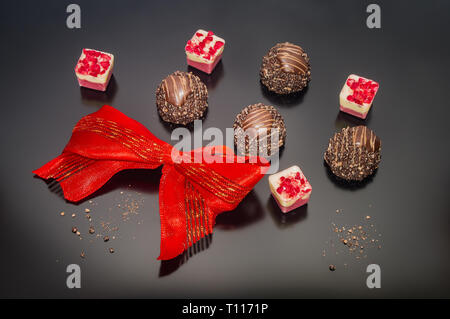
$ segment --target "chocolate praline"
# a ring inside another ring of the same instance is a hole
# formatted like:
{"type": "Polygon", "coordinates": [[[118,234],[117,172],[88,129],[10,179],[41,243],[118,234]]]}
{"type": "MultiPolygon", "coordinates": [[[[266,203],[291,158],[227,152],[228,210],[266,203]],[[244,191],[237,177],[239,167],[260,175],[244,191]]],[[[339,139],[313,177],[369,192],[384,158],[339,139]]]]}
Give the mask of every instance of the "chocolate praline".
{"type": "Polygon", "coordinates": [[[270,156],[277,153],[280,147],[284,145],[286,137],[286,129],[284,121],[280,113],[274,107],[258,103],[246,107],[237,115],[233,126],[234,130],[234,139],[239,151],[247,155],[266,155],[270,156]]]}
{"type": "Polygon", "coordinates": [[[279,94],[288,94],[301,91],[309,84],[311,73],[308,54],[299,46],[288,42],[279,43],[272,47],[263,58],[260,73],[261,81],[269,90],[279,94]]]}
{"type": "Polygon", "coordinates": [[[328,147],[324,155],[324,159],[334,174],[340,178],[349,181],[361,181],[368,176],[372,174],[378,168],[381,158],[381,140],[376,136],[374,132],[365,126],[358,126],[356,127],[348,127],[344,128],[330,139],[328,147]]]}
{"type": "Polygon", "coordinates": [[[156,91],[156,103],[159,114],[164,121],[176,124],[181,124],[185,125],[201,118],[208,106],[208,93],[206,85],[198,77],[191,73],[176,71],[165,78],[158,87],[156,91]]]}

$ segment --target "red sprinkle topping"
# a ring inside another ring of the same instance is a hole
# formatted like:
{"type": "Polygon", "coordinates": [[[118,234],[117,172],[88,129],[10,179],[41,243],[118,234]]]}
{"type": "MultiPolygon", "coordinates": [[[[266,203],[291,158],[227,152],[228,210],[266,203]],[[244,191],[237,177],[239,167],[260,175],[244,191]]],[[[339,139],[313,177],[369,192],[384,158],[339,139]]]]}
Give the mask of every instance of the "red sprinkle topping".
{"type": "Polygon", "coordinates": [[[194,43],[190,40],[186,43],[185,49],[187,52],[195,54],[209,60],[213,59],[217,52],[225,43],[221,41],[216,41],[214,45],[206,49],[206,45],[213,41],[213,37],[214,33],[210,31],[205,35],[199,32],[195,34],[198,38],[204,38],[199,43],[194,43]]]}
{"type": "Polygon", "coordinates": [[[353,90],[352,94],[348,95],[347,98],[348,101],[361,105],[364,103],[370,104],[372,101],[379,87],[379,84],[371,80],[367,80],[360,77],[357,81],[351,78],[347,80],[346,84],[353,90]]]}
{"type": "Polygon", "coordinates": [[[295,175],[281,176],[279,180],[280,184],[278,188],[276,189],[277,193],[282,194],[284,193],[290,198],[294,197],[300,194],[302,195],[312,190],[306,186],[306,180],[301,175],[299,171],[295,175]]]}
{"type": "Polygon", "coordinates": [[[84,58],[79,60],[75,69],[77,73],[85,75],[90,75],[96,78],[99,74],[101,75],[105,73],[109,68],[111,64],[111,56],[110,56],[99,51],[94,50],[82,49],[85,56],[84,58]]]}

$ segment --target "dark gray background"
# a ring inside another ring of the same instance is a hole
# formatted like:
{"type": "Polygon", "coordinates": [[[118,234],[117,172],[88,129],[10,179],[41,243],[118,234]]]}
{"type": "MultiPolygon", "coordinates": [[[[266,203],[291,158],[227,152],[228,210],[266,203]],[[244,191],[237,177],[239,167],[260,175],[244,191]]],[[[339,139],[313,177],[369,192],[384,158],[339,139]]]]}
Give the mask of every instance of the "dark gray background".
{"type": "Polygon", "coordinates": [[[303,297],[450,297],[449,263],[450,240],[448,142],[450,1],[376,1],[382,8],[382,29],[376,30],[365,27],[367,1],[263,1],[251,2],[211,1],[78,1],[82,9],[82,29],[70,30],[65,27],[67,1],[11,1],[1,6],[1,96],[2,110],[0,175],[1,179],[0,236],[0,297],[7,297],[303,297]],[[70,136],[73,125],[83,116],[108,103],[142,123],[161,139],[170,141],[170,129],[160,121],[155,105],[154,91],[161,80],[174,70],[187,70],[183,46],[197,28],[210,29],[227,40],[223,61],[210,77],[202,76],[209,89],[209,111],[202,126],[225,128],[232,126],[236,114],[247,105],[261,101],[276,106],[285,118],[288,135],[286,146],[281,155],[281,169],[299,163],[314,188],[309,206],[282,217],[271,198],[265,178],[235,211],[220,216],[210,246],[181,265],[179,260],[165,263],[156,260],[159,249],[158,182],[160,171],[121,173],[92,198],[97,205],[91,216],[97,221],[125,195],[143,200],[137,219],[119,225],[120,238],[112,243],[80,241],[69,230],[76,223],[86,233],[88,223],[80,217],[88,202],[76,206],[65,201],[30,172],[60,153],[70,136]],[[338,113],[338,93],[350,72],[366,76],[380,82],[380,89],[366,123],[383,141],[381,169],[362,187],[350,189],[333,182],[323,164],[322,155],[332,134],[343,126],[365,123],[338,113]],[[301,45],[311,57],[312,79],[308,89],[298,97],[281,99],[265,92],[260,85],[258,74],[261,58],[273,44],[288,41],[301,45]],[[382,249],[369,251],[367,259],[357,261],[344,250],[336,257],[326,242],[335,238],[330,223],[356,225],[368,214],[382,236],[382,249]],[[115,53],[117,63],[108,92],[100,93],[78,88],[73,69],[83,46],[115,53]],[[365,285],[365,267],[371,263],[380,264],[382,271],[382,289],[370,290],[365,285]],[[65,267],[71,263],[81,264],[82,289],[67,290],[65,267]],[[337,266],[335,273],[328,270],[330,262],[337,266]],[[78,255],[85,249],[87,256],[83,261],[78,255]],[[109,246],[116,248],[115,255],[106,251],[109,246]],[[70,217],[72,211],[79,215],[74,222],[70,217]],[[343,215],[336,215],[335,209],[344,209],[343,215]],[[59,217],[61,209],[70,216],[59,217]]]}

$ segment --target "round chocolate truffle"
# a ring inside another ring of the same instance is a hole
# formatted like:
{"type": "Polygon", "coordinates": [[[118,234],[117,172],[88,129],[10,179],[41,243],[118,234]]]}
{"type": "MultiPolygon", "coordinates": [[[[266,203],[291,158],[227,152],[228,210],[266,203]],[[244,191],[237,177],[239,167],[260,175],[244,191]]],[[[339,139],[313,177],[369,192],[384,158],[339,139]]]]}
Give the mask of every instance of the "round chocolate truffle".
{"type": "Polygon", "coordinates": [[[344,128],[330,139],[328,147],[324,155],[324,160],[329,166],[333,174],[347,181],[360,181],[372,174],[377,169],[381,159],[381,142],[374,132],[365,126],[358,126],[356,127],[348,127],[344,128]]]}
{"type": "Polygon", "coordinates": [[[270,156],[277,153],[280,147],[284,145],[286,136],[286,130],[284,121],[280,113],[274,107],[258,103],[259,104],[250,105],[244,108],[236,117],[234,124],[234,137],[235,143],[238,147],[238,151],[247,155],[266,155],[270,156]]]}
{"type": "Polygon", "coordinates": [[[208,105],[207,101],[208,95],[207,87],[198,77],[191,73],[176,71],[164,79],[158,87],[156,91],[156,103],[159,114],[164,121],[176,124],[181,124],[185,125],[193,121],[202,117],[208,105]]]}
{"type": "Polygon", "coordinates": [[[279,43],[272,47],[269,51],[263,58],[260,73],[261,81],[269,90],[279,94],[287,94],[301,91],[307,86],[311,76],[309,58],[306,52],[299,46],[288,42],[279,43]]]}

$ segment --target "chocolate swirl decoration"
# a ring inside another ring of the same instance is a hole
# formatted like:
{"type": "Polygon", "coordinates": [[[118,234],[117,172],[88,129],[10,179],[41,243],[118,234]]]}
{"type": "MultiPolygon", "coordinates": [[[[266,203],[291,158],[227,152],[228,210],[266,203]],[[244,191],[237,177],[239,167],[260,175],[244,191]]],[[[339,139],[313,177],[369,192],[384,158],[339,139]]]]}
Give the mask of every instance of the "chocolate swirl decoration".
{"type": "Polygon", "coordinates": [[[192,90],[192,83],[191,79],[192,75],[188,73],[175,73],[170,75],[163,80],[163,86],[166,94],[166,98],[168,102],[172,104],[177,106],[181,106],[185,103],[186,99],[192,90]]]}
{"type": "Polygon", "coordinates": [[[355,146],[359,146],[364,147],[367,151],[372,152],[380,151],[379,150],[381,146],[381,140],[375,135],[373,131],[369,129],[365,126],[358,126],[353,129],[353,143],[355,146]]]}
{"type": "Polygon", "coordinates": [[[272,113],[268,110],[263,108],[254,108],[247,116],[243,121],[242,123],[242,127],[244,131],[250,128],[253,128],[257,130],[261,128],[263,128],[270,129],[273,125],[275,122],[275,118],[272,113]]]}
{"type": "Polygon", "coordinates": [[[301,74],[305,75],[308,70],[309,66],[308,62],[303,55],[304,53],[303,49],[299,46],[286,42],[281,44],[281,46],[277,48],[277,58],[281,65],[281,69],[285,72],[290,73],[301,74]]]}
{"type": "Polygon", "coordinates": [[[271,136],[273,127],[281,131],[284,127],[284,123],[285,122],[281,123],[282,119],[278,112],[275,108],[261,104],[257,104],[250,107],[247,114],[243,119],[241,125],[242,129],[248,132],[249,135],[255,138],[258,137],[261,139],[268,135],[271,136]]]}

